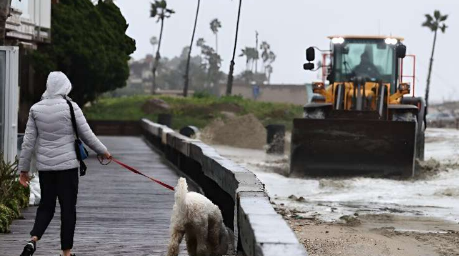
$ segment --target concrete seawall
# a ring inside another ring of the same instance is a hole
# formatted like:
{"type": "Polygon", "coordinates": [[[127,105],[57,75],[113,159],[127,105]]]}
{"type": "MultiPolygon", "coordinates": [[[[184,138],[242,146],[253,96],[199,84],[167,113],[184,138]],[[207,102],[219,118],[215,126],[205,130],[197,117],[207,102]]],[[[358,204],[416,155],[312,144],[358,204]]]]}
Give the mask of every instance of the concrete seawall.
{"type": "Polygon", "coordinates": [[[248,256],[266,256],[270,255],[295,256],[306,256],[307,252],[282,217],[275,212],[264,189],[264,186],[253,173],[244,168],[221,156],[211,147],[198,140],[190,139],[175,132],[169,128],[152,122],[144,118],[141,122],[143,136],[156,148],[164,153],[164,157],[200,186],[207,197],[221,208],[225,224],[234,231],[237,250],[248,256]]]}

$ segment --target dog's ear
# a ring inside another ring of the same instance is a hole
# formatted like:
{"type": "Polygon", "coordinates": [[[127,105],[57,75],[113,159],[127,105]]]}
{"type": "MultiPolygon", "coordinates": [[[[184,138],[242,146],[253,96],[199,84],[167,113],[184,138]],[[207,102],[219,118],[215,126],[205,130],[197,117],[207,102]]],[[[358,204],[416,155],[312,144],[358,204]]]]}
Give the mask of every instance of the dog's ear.
{"type": "Polygon", "coordinates": [[[180,177],[178,181],[178,185],[181,186],[185,185],[186,187],[187,185],[187,183],[185,178],[181,177],[180,177]]]}
{"type": "Polygon", "coordinates": [[[180,191],[180,193],[185,194],[188,192],[188,188],[187,183],[185,178],[181,177],[180,177],[178,181],[178,183],[175,190],[177,191],[175,192],[180,191]]]}

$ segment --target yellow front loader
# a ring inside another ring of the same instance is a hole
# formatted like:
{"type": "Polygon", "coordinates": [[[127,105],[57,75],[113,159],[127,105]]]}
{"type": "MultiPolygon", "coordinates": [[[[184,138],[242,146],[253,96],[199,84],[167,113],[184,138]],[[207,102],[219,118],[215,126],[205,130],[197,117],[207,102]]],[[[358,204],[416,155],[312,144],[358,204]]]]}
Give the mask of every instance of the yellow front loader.
{"type": "Polygon", "coordinates": [[[404,59],[406,55],[406,47],[402,44],[403,38],[374,36],[332,36],[331,41],[331,50],[322,52],[322,64],[316,69],[314,64],[316,47],[309,47],[306,52],[308,63],[304,64],[304,70],[316,70],[322,68],[323,81],[312,83],[314,95],[311,102],[304,106],[304,117],[295,119],[292,134],[290,165],[290,174],[296,176],[305,176],[378,175],[397,175],[410,178],[415,172],[415,158],[423,159],[424,151],[425,104],[423,99],[411,96],[411,85],[414,87],[415,57],[411,54],[413,72],[409,77],[413,79],[413,85],[402,80],[408,76],[403,74],[404,59]]]}

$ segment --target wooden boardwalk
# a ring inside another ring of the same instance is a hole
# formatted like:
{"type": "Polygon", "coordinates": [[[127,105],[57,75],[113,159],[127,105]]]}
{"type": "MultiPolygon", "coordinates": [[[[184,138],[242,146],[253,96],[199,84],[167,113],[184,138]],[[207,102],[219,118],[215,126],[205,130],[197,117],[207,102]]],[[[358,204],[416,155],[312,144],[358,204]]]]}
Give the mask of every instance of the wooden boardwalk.
{"type": "MultiPolygon", "coordinates": [[[[77,223],[74,247],[74,252],[79,256],[114,255],[131,255],[136,256],[159,255],[165,255],[169,234],[170,217],[174,200],[174,193],[143,177],[130,172],[113,163],[107,166],[100,165],[93,154],[86,162],[88,166],[88,174],[80,179],[79,193],[77,211],[77,223]]],[[[145,142],[136,137],[100,137],[103,142],[117,159],[169,184],[175,186],[178,176],[172,168],[166,164],[159,154],[151,150],[145,142]]],[[[24,220],[14,220],[10,234],[0,234],[0,256],[19,255],[25,243],[29,238],[29,233],[33,225],[36,207],[30,207],[23,211],[24,220]]],[[[34,256],[59,256],[60,243],[59,232],[60,221],[59,205],[57,204],[55,216],[43,238],[38,244],[38,249],[34,256]]],[[[183,244],[180,255],[187,255],[183,244]]]]}

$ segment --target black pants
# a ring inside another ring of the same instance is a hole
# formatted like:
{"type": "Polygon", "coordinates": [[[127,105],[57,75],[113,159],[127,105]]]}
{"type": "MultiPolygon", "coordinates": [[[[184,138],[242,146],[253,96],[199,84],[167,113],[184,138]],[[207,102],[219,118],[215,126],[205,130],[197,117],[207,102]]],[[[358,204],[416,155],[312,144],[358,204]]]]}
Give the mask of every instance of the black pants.
{"type": "Polygon", "coordinates": [[[61,171],[39,171],[39,178],[41,193],[41,200],[37,212],[34,226],[30,234],[41,239],[53,217],[55,212],[56,202],[56,198],[58,198],[61,209],[61,231],[60,235],[61,239],[61,249],[63,250],[72,249],[76,222],[76,207],[78,190],[79,176],[78,168],[61,171]]]}

